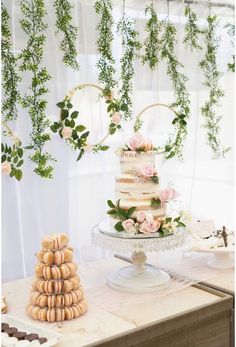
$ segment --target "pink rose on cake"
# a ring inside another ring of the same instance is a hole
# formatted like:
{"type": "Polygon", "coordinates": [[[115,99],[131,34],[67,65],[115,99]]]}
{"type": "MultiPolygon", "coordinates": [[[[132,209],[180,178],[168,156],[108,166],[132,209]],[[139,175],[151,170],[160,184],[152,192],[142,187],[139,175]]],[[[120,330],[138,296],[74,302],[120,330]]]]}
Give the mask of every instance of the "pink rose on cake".
{"type": "Polygon", "coordinates": [[[146,234],[153,233],[157,232],[160,227],[161,223],[157,220],[150,219],[145,221],[140,225],[139,230],[140,232],[146,234]]]}
{"type": "Polygon", "coordinates": [[[114,125],[119,125],[121,121],[121,114],[119,112],[115,112],[112,116],[112,123],[116,124],[114,125]]]}
{"type": "Polygon", "coordinates": [[[11,164],[8,162],[6,161],[2,163],[1,166],[2,174],[9,175],[11,172],[11,164]]]}
{"type": "Polygon", "coordinates": [[[138,133],[136,134],[132,137],[130,138],[128,146],[130,149],[134,151],[141,148],[144,143],[144,137],[140,134],[138,133]]]}
{"type": "Polygon", "coordinates": [[[124,221],[123,220],[122,225],[124,229],[127,233],[134,234],[136,232],[134,220],[130,219],[128,219],[124,221]]]}
{"type": "Polygon", "coordinates": [[[146,217],[146,215],[145,211],[138,211],[136,215],[137,222],[141,223],[145,221],[146,217]]]}
{"type": "Polygon", "coordinates": [[[154,176],[155,174],[156,176],[156,171],[153,165],[149,163],[146,164],[140,167],[140,174],[145,177],[149,177],[149,178],[154,176]]]}
{"type": "Polygon", "coordinates": [[[64,139],[68,139],[71,138],[72,134],[72,128],[68,127],[64,127],[62,130],[62,135],[64,139]]]}
{"type": "Polygon", "coordinates": [[[179,195],[179,194],[175,189],[171,188],[167,188],[163,190],[162,189],[160,196],[161,201],[164,202],[168,202],[168,201],[176,199],[179,195]]]}

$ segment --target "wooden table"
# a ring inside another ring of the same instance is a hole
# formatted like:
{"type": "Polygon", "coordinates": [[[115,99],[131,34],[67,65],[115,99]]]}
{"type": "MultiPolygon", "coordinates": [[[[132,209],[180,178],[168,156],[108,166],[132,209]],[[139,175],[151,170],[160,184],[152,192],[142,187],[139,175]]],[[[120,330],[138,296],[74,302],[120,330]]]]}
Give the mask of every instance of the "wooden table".
{"type": "MultiPolygon", "coordinates": [[[[192,346],[205,347],[230,347],[230,326],[233,297],[210,288],[208,289],[200,285],[186,288],[166,296],[158,297],[155,293],[145,294],[131,294],[115,291],[106,286],[106,277],[108,272],[125,265],[122,260],[112,258],[82,265],[78,269],[89,305],[87,314],[78,319],[64,322],[62,328],[58,328],[56,324],[43,323],[35,321],[36,325],[48,327],[62,334],[62,338],[57,347],[99,346],[104,347],[128,347],[132,346],[141,347],[188,347],[192,346]]],[[[28,303],[29,294],[31,287],[31,278],[20,280],[3,284],[1,293],[8,298],[10,315],[33,322],[26,316],[25,308],[28,303]]]]}

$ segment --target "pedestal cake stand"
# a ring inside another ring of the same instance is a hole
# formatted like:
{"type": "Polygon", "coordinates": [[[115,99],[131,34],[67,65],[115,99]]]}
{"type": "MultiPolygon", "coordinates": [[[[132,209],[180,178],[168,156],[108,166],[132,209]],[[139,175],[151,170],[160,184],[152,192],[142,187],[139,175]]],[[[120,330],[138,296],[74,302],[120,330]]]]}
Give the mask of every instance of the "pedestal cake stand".
{"type": "Polygon", "coordinates": [[[108,275],[107,284],[112,288],[120,291],[141,293],[159,291],[167,288],[170,284],[170,278],[169,274],[152,265],[146,264],[147,257],[145,252],[156,252],[173,249],[182,245],[186,238],[186,231],[180,227],[177,232],[173,234],[165,236],[162,236],[158,233],[146,235],[128,235],[122,232],[113,232],[108,221],[104,221],[92,229],[92,243],[102,248],[124,253],[127,252],[132,253],[131,260],[132,258],[133,265],[124,267],[108,275]]]}
{"type": "Polygon", "coordinates": [[[235,247],[231,246],[229,247],[225,247],[208,249],[193,247],[192,246],[192,251],[200,253],[211,253],[212,255],[211,259],[208,261],[207,265],[212,268],[219,269],[229,269],[234,268],[234,256],[233,258],[234,252],[234,248],[235,247]]]}

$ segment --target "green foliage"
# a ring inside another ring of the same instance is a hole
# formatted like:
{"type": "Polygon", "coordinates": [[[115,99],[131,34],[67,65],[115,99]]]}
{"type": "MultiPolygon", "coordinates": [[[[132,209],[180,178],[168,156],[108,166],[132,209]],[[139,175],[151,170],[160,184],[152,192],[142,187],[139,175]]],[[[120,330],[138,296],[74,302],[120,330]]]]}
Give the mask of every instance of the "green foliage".
{"type": "Polygon", "coordinates": [[[2,34],[1,41],[1,46],[2,68],[2,81],[3,91],[2,112],[4,116],[5,121],[9,121],[16,120],[17,116],[17,103],[20,99],[20,96],[18,88],[18,83],[21,79],[18,74],[17,69],[17,59],[14,55],[12,51],[12,41],[11,34],[9,26],[9,21],[10,17],[2,1],[1,6],[2,15],[1,30],[2,34]]]}
{"type": "Polygon", "coordinates": [[[164,23],[163,46],[161,54],[163,59],[167,59],[167,73],[171,79],[174,91],[175,97],[175,102],[170,105],[177,110],[175,118],[172,123],[175,126],[176,132],[175,136],[171,136],[168,141],[167,145],[165,147],[166,154],[166,158],[169,159],[176,155],[177,155],[181,158],[182,157],[183,143],[187,133],[187,119],[190,114],[190,106],[189,93],[187,92],[186,85],[187,77],[183,73],[178,70],[184,67],[178,60],[174,52],[174,49],[176,41],[176,30],[173,24],[167,19],[164,23]]]}
{"type": "Polygon", "coordinates": [[[151,206],[153,207],[162,205],[161,204],[161,200],[158,198],[152,198],[151,202],[151,206]]]}
{"type": "Polygon", "coordinates": [[[133,83],[132,81],[135,73],[134,66],[135,59],[138,55],[137,56],[137,51],[141,48],[141,44],[138,40],[138,33],[135,29],[135,24],[134,20],[124,15],[119,22],[117,28],[118,33],[121,35],[122,39],[123,54],[120,61],[121,65],[121,77],[120,75],[121,83],[121,87],[119,91],[120,100],[123,104],[127,105],[127,109],[124,113],[124,117],[126,120],[132,118],[132,102],[131,95],[133,91],[133,83]]]}
{"type": "Polygon", "coordinates": [[[23,150],[19,145],[19,147],[14,144],[13,146],[9,146],[6,144],[1,143],[1,163],[8,163],[11,165],[11,169],[10,174],[9,172],[10,177],[14,177],[19,181],[20,181],[22,177],[22,172],[21,167],[25,161],[22,159],[23,155],[23,150]]]}
{"type": "Polygon", "coordinates": [[[204,127],[207,131],[207,141],[213,153],[216,158],[220,157],[224,157],[225,153],[229,151],[229,148],[222,148],[221,142],[219,137],[220,129],[220,121],[222,117],[217,114],[217,110],[220,103],[220,99],[224,96],[224,91],[220,88],[219,83],[220,78],[222,74],[218,69],[217,64],[217,52],[219,45],[219,37],[216,36],[216,31],[218,24],[216,16],[208,16],[207,20],[208,26],[205,36],[206,50],[204,58],[200,62],[200,67],[202,68],[205,78],[204,85],[209,88],[209,98],[201,109],[202,115],[204,118],[204,127]]]}
{"type": "Polygon", "coordinates": [[[116,84],[114,77],[115,71],[114,65],[115,61],[112,54],[112,45],[113,37],[112,28],[114,23],[112,13],[112,4],[111,0],[97,0],[94,5],[95,7],[96,13],[101,15],[100,21],[97,27],[98,33],[99,31],[99,36],[97,42],[97,46],[99,54],[100,52],[100,57],[98,61],[97,65],[99,72],[98,80],[102,84],[104,89],[103,92],[104,95],[108,96],[112,95],[112,90],[116,84]]]}
{"type": "Polygon", "coordinates": [[[88,135],[89,137],[89,131],[86,131],[86,127],[81,124],[77,125],[76,120],[79,115],[79,111],[72,111],[73,106],[70,99],[66,98],[62,102],[58,102],[57,105],[61,111],[61,120],[58,122],[54,122],[51,126],[51,132],[58,133],[61,138],[64,138],[65,134],[63,132],[65,128],[69,128],[71,135],[67,139],[65,136],[65,140],[74,151],[78,151],[77,161],[79,161],[83,156],[85,152],[85,149],[87,145],[88,135]]]}
{"type": "Polygon", "coordinates": [[[148,62],[150,69],[155,70],[155,69],[158,65],[161,59],[162,40],[161,40],[160,36],[162,29],[162,22],[159,21],[153,5],[153,3],[149,5],[148,5],[145,10],[145,14],[150,16],[149,20],[147,22],[146,27],[145,29],[148,34],[148,36],[144,42],[145,53],[143,57],[142,56],[142,61],[144,64],[148,62]]]}
{"type": "MultiPolygon", "coordinates": [[[[113,217],[115,217],[121,220],[122,221],[132,218],[132,216],[136,209],[135,207],[131,207],[131,208],[127,210],[120,208],[120,200],[117,201],[115,205],[111,200],[108,200],[107,203],[110,208],[107,212],[107,214],[113,217]]],[[[120,231],[119,229],[118,231],[120,231]]]]}
{"type": "Polygon", "coordinates": [[[201,50],[202,48],[200,44],[199,43],[199,36],[203,33],[199,28],[197,25],[197,18],[196,14],[191,8],[188,4],[185,8],[185,15],[187,18],[187,22],[185,26],[185,34],[184,39],[183,41],[185,45],[193,51],[194,49],[201,50]]]}
{"type": "Polygon", "coordinates": [[[107,109],[107,113],[108,113],[111,120],[109,126],[109,134],[112,135],[118,130],[121,129],[121,126],[122,125],[113,123],[112,118],[112,117],[115,112],[118,112],[122,118],[121,113],[122,112],[124,112],[128,110],[128,108],[126,104],[121,101],[123,100],[114,99],[110,99],[105,102],[108,104],[107,109]]]}
{"type": "MultiPolygon", "coordinates": [[[[227,28],[227,32],[228,34],[231,38],[230,43],[231,41],[231,45],[235,50],[235,24],[229,23],[227,24],[226,24],[225,28],[227,28]]],[[[232,62],[230,62],[227,64],[228,68],[228,71],[235,72],[235,54],[233,54],[232,57],[232,62]]]]}
{"type": "Polygon", "coordinates": [[[35,152],[30,158],[36,165],[35,172],[42,177],[48,178],[52,178],[53,167],[48,163],[54,160],[50,154],[44,151],[45,144],[50,140],[50,136],[47,130],[50,122],[45,113],[47,102],[44,95],[48,93],[45,83],[51,78],[45,67],[41,67],[43,56],[43,50],[46,37],[44,33],[47,26],[44,22],[44,18],[46,13],[44,2],[43,0],[21,0],[21,6],[22,18],[20,21],[21,27],[28,38],[26,47],[21,53],[20,57],[22,61],[20,68],[23,71],[32,73],[31,83],[29,89],[29,93],[22,98],[22,106],[28,110],[32,125],[31,140],[31,145],[35,152]]]}
{"type": "Polygon", "coordinates": [[[63,38],[59,46],[63,54],[63,62],[74,70],[79,70],[79,65],[77,61],[78,53],[76,47],[76,41],[78,37],[78,27],[76,27],[71,24],[72,20],[72,11],[73,7],[68,0],[54,0],[54,4],[56,16],[56,23],[57,33],[61,32],[63,34],[63,38]]]}

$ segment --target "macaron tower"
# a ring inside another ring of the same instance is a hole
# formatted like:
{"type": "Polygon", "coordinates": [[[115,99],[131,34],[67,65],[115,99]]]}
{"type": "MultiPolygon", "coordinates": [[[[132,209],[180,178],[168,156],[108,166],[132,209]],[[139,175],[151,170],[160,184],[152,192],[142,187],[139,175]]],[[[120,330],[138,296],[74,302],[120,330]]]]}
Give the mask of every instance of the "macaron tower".
{"type": "Polygon", "coordinates": [[[83,289],[80,283],[80,279],[77,273],[77,266],[73,261],[73,249],[68,245],[69,241],[68,235],[62,233],[57,235],[45,236],[42,240],[42,248],[37,254],[38,263],[35,268],[35,277],[32,283],[32,291],[30,295],[30,303],[27,308],[27,314],[35,320],[53,322],[60,322],[77,318],[82,315],[87,311],[87,303],[84,297],[83,289]]]}

